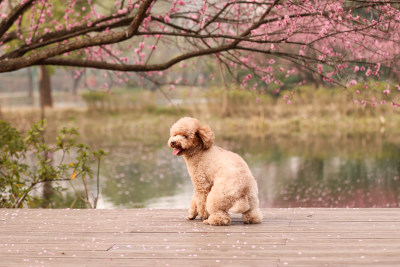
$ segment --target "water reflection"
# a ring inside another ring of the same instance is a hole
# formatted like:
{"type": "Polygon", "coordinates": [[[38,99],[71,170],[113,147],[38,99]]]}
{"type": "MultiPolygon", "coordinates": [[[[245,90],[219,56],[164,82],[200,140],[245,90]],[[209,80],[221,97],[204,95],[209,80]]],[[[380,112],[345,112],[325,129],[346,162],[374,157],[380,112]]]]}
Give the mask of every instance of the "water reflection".
{"type": "MultiPolygon", "coordinates": [[[[399,191],[400,186],[398,174],[400,170],[398,160],[388,159],[379,160],[369,159],[362,160],[360,159],[329,158],[325,159],[315,158],[307,158],[309,159],[291,157],[282,163],[272,163],[270,168],[278,170],[275,174],[269,177],[278,184],[276,192],[270,192],[275,196],[264,204],[265,206],[278,207],[387,207],[398,207],[400,202],[399,191]],[[290,169],[282,171],[284,163],[290,169]],[[286,172],[286,176],[280,175],[286,172]]],[[[265,191],[265,184],[261,182],[261,188],[265,191]]]]}
{"type": "MultiPolygon", "coordinates": [[[[131,146],[127,145],[123,147],[114,147],[110,149],[112,151],[110,157],[105,162],[107,166],[105,172],[104,176],[107,177],[103,183],[103,201],[110,202],[116,207],[127,207],[136,208],[149,207],[152,203],[157,202],[164,197],[179,195],[184,191],[190,190],[190,180],[185,167],[179,159],[171,155],[170,151],[164,148],[141,147],[133,144],[131,146]]],[[[168,205],[170,201],[172,204],[170,208],[176,207],[178,203],[174,203],[174,199],[171,199],[165,203],[160,203],[159,207],[168,205]]],[[[106,202],[105,206],[109,206],[106,202]]]]}
{"type": "MultiPolygon", "coordinates": [[[[279,139],[273,138],[255,139],[241,138],[217,140],[218,144],[242,155],[248,163],[258,181],[260,192],[261,207],[399,207],[400,201],[400,146],[375,137],[370,137],[375,143],[368,143],[370,139],[366,138],[346,139],[317,138],[304,140],[283,138],[279,139]]],[[[122,146],[109,147],[111,154],[105,163],[103,174],[102,195],[105,207],[122,207],[187,208],[192,194],[192,186],[183,159],[172,155],[172,151],[163,144],[149,147],[135,143],[127,143],[122,146]]]]}

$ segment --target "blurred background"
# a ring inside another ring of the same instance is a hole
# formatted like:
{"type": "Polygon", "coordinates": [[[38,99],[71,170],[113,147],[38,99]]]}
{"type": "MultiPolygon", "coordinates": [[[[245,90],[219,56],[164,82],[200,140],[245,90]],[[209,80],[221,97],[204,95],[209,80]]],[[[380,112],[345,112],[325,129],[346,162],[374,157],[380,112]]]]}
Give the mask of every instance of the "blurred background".
{"type": "MultiPolygon", "coordinates": [[[[301,73],[291,75],[282,87],[276,92],[272,84],[262,93],[239,87],[227,76],[218,74],[218,70],[205,60],[198,60],[191,63],[178,74],[162,75],[156,84],[139,75],[126,76],[127,83],[102,90],[101,85],[112,82],[113,77],[104,71],[88,70],[81,75],[74,69],[34,67],[10,73],[0,74],[0,119],[8,122],[20,131],[26,131],[34,123],[45,117],[47,124],[45,140],[53,144],[58,131],[63,127],[77,127],[80,133],[79,140],[95,148],[107,151],[100,169],[100,194],[98,208],[188,208],[193,189],[183,158],[173,156],[172,151],[167,145],[171,125],[180,117],[192,116],[211,126],[216,136],[216,145],[236,152],[245,159],[258,182],[261,207],[400,207],[400,122],[399,109],[386,105],[355,105],[350,93],[357,91],[361,85],[356,85],[346,90],[332,86],[326,87],[318,78],[301,73]],[[39,107],[39,96],[44,98],[45,107],[39,107]]],[[[59,208],[84,208],[88,206],[76,194],[84,190],[78,178],[72,181],[57,183],[68,189],[48,196],[46,207],[59,208]]],[[[365,81],[381,93],[389,84],[383,80],[365,81]]],[[[89,190],[96,190],[96,179],[88,179],[89,190]]],[[[36,194],[42,194],[43,186],[38,186],[36,194]]]]}

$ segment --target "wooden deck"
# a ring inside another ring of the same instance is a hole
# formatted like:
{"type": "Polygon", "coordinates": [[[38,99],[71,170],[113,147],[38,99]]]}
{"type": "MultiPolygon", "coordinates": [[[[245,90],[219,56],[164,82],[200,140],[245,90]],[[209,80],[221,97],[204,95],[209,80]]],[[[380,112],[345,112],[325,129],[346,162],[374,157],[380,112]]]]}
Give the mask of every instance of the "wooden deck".
{"type": "Polygon", "coordinates": [[[231,226],[210,226],[202,224],[199,220],[191,221],[184,221],[186,210],[157,210],[141,209],[119,210],[40,210],[36,209],[4,210],[0,211],[0,266],[168,266],[338,266],[382,266],[386,265],[400,266],[400,209],[263,209],[264,223],[257,225],[243,225],[237,216],[231,226]]]}

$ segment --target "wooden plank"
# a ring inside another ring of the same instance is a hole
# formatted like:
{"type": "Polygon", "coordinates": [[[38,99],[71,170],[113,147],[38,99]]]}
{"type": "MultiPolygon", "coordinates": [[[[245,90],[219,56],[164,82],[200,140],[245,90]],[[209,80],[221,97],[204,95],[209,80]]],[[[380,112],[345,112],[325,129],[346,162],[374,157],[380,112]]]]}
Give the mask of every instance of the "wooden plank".
{"type": "Polygon", "coordinates": [[[123,223],[119,222],[105,225],[101,221],[93,223],[84,223],[80,224],[76,222],[70,224],[64,223],[60,224],[54,223],[43,225],[39,223],[35,224],[28,222],[24,223],[4,225],[0,228],[0,233],[6,233],[12,231],[18,232],[35,231],[41,231],[46,228],[46,232],[58,232],[67,226],[70,231],[79,232],[158,232],[171,232],[175,233],[180,232],[263,232],[267,229],[271,231],[287,228],[289,228],[289,221],[283,222],[270,222],[250,226],[239,223],[233,223],[228,227],[219,227],[206,225],[199,221],[186,221],[174,222],[156,221],[144,223],[134,222],[123,223]]]}
{"type": "Polygon", "coordinates": [[[17,251],[39,251],[37,250],[46,251],[102,251],[106,251],[114,247],[114,243],[104,243],[92,244],[88,242],[73,242],[69,243],[61,242],[56,243],[0,243],[0,249],[8,252],[17,251]]]}
{"type": "Polygon", "coordinates": [[[399,249],[395,248],[378,251],[372,249],[360,251],[355,249],[351,250],[337,248],[305,250],[305,249],[294,250],[283,246],[278,246],[274,249],[255,250],[239,248],[221,247],[214,246],[208,250],[188,249],[171,250],[166,248],[159,250],[149,250],[145,249],[139,250],[129,250],[89,251],[49,251],[39,250],[35,251],[17,250],[4,251],[0,252],[0,258],[11,256],[26,258],[33,256],[40,258],[84,258],[88,259],[113,258],[143,259],[152,258],[157,258],[172,259],[176,258],[187,259],[213,259],[217,260],[226,259],[247,259],[249,258],[270,260],[288,257],[295,257],[299,259],[326,258],[332,258],[340,256],[343,259],[368,259],[372,260],[387,259],[395,259],[399,260],[399,249]]]}
{"type": "Polygon", "coordinates": [[[378,222],[383,221],[387,221],[400,222],[400,209],[389,208],[369,209],[339,209],[319,208],[305,209],[301,208],[297,208],[293,210],[291,220],[318,221],[365,221],[369,222],[376,221],[378,222]]]}
{"type": "Polygon", "coordinates": [[[182,259],[160,258],[148,259],[122,258],[124,259],[116,258],[87,259],[77,258],[37,258],[33,257],[29,258],[16,259],[11,257],[2,257],[0,263],[0,267],[29,266],[46,266],[69,267],[73,266],[84,267],[110,267],[115,266],[119,267],[126,266],[136,267],[151,266],[180,266],[184,267],[191,266],[200,266],[219,267],[224,266],[241,267],[245,266],[264,267],[272,267],[279,266],[279,260],[275,259],[245,259],[241,260],[235,259],[182,259]]]}

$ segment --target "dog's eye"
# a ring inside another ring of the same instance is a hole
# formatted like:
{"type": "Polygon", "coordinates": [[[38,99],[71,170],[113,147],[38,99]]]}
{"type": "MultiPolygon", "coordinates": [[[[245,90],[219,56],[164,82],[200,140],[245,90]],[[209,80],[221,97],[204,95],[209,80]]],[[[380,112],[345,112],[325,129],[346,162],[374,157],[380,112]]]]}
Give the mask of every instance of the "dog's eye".
{"type": "Polygon", "coordinates": [[[186,139],[189,138],[185,135],[182,136],[186,139]]]}

